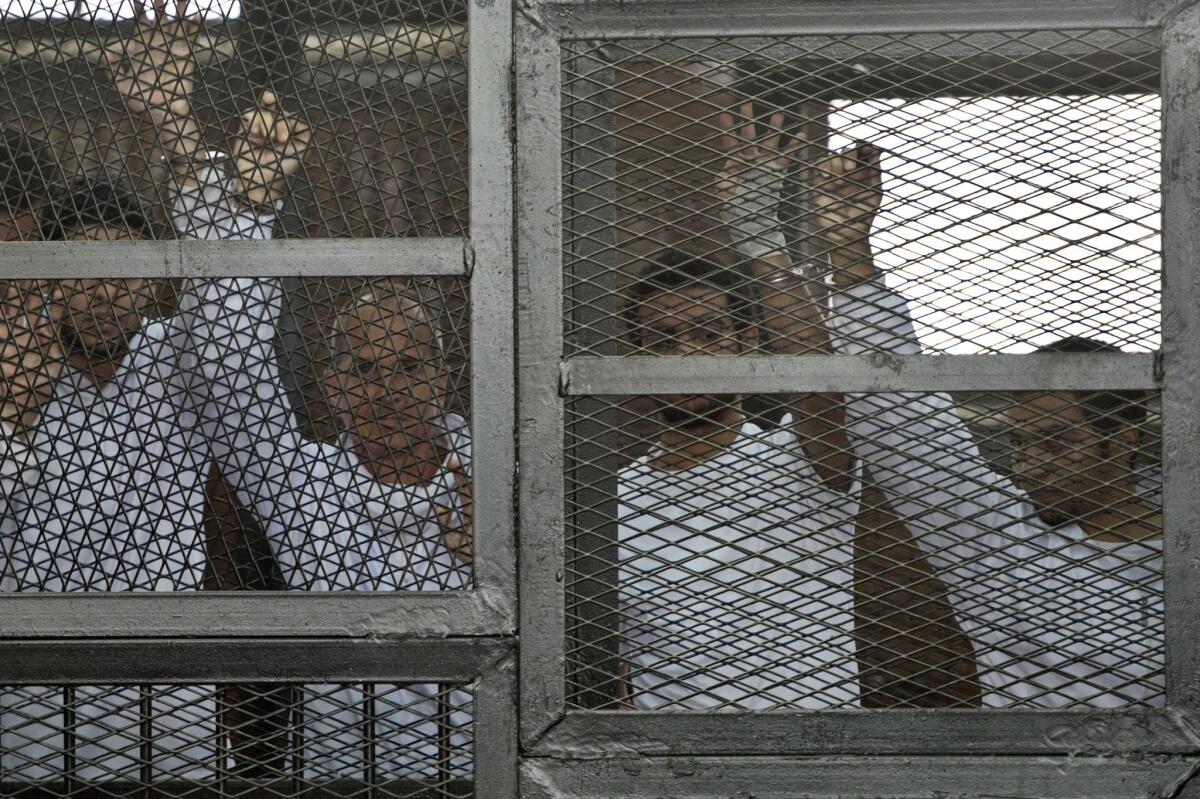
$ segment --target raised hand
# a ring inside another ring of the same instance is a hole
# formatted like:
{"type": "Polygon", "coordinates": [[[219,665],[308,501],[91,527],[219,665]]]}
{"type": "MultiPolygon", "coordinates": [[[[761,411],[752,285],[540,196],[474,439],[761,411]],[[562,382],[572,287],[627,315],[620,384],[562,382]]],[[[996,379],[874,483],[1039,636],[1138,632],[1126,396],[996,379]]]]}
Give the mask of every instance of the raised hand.
{"type": "Polygon", "coordinates": [[[105,60],[111,72],[116,90],[132,113],[148,117],[154,124],[169,154],[173,156],[192,156],[201,146],[198,127],[192,117],[190,98],[194,82],[194,53],[202,24],[200,15],[187,16],[188,0],[176,0],[174,17],[167,15],[167,0],[153,0],[154,18],[150,19],[144,2],[135,2],[136,23],[130,36],[123,41],[120,49],[106,51],[105,60]]]}
{"type": "Polygon", "coordinates": [[[827,253],[833,268],[834,282],[844,284],[872,277],[876,272],[873,262],[869,240],[872,225],[882,200],[882,176],[879,147],[860,141],[853,146],[827,156],[808,171],[806,206],[814,218],[813,233],[827,253]]]}
{"type": "Polygon", "coordinates": [[[49,281],[12,280],[1,283],[0,333],[0,418],[20,431],[34,422],[38,408],[51,396],[53,387],[61,373],[64,357],[59,335],[63,307],[56,294],[58,288],[49,281]]]}
{"type": "Polygon", "coordinates": [[[746,103],[738,110],[745,122],[735,132],[735,123],[732,113],[722,113],[719,117],[719,124],[723,130],[730,131],[722,136],[722,148],[727,156],[717,186],[717,196],[721,200],[723,218],[730,231],[735,246],[746,256],[757,259],[783,253],[785,242],[778,216],[778,206],[784,180],[803,141],[790,136],[786,147],[782,148],[784,116],[782,112],[773,112],[766,126],[767,130],[761,137],[756,134],[752,103],[746,103]]]}
{"type": "Polygon", "coordinates": [[[253,205],[270,205],[281,197],[286,179],[298,171],[311,136],[311,129],[306,123],[286,113],[280,108],[276,96],[270,91],[263,91],[257,108],[243,113],[241,120],[241,130],[233,148],[235,190],[253,205]]]}

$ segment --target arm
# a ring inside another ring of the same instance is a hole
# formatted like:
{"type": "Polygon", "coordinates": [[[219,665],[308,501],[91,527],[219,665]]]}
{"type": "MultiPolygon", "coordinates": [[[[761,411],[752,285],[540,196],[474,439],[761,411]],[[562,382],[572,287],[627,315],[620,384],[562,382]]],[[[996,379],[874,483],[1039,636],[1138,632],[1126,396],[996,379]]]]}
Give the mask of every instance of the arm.
{"type": "Polygon", "coordinates": [[[40,408],[52,395],[64,361],[59,331],[63,308],[49,281],[14,280],[3,282],[0,319],[0,434],[0,508],[0,516],[6,515],[9,498],[30,468],[35,468],[35,456],[26,441],[26,432],[36,425],[40,408]]]}
{"type": "MultiPolygon", "coordinates": [[[[1020,546],[1038,532],[1027,520],[1028,509],[1016,489],[987,465],[949,395],[883,393],[846,395],[846,421],[855,453],[907,522],[935,568],[952,585],[963,585],[1008,569],[1030,554],[1020,546]]],[[[829,324],[834,351],[843,354],[893,353],[906,356],[922,352],[904,298],[887,288],[874,261],[869,233],[883,193],[879,149],[861,142],[847,152],[832,154],[815,167],[811,203],[817,217],[818,233],[833,270],[834,293],[829,324]]]]}
{"type": "MultiPolygon", "coordinates": [[[[828,352],[829,343],[820,306],[813,293],[814,281],[799,274],[790,259],[777,213],[784,179],[792,164],[792,152],[804,142],[794,142],[789,150],[781,152],[783,113],[774,113],[768,125],[769,132],[760,142],[756,140],[753,122],[741,127],[738,140],[727,134],[723,148],[730,153],[718,188],[724,220],[736,249],[747,259],[762,311],[761,346],[772,354],[800,355],[828,352]]],[[[789,400],[793,430],[821,479],[832,488],[847,492],[853,483],[852,458],[844,430],[840,396],[833,394],[794,394],[789,400]]],[[[740,109],[744,118],[753,119],[753,107],[748,103],[740,109]]],[[[733,129],[732,115],[724,114],[721,127],[733,129]]]]}

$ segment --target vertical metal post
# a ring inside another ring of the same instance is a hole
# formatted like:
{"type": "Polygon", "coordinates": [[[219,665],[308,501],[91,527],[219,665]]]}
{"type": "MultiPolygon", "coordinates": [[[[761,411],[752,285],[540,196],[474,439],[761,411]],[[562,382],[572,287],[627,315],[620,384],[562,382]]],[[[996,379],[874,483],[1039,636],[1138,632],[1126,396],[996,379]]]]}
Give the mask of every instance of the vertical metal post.
{"type": "Polygon", "coordinates": [[[292,781],[292,794],[299,797],[303,790],[305,779],[304,747],[305,707],[305,690],[303,685],[296,685],[295,690],[295,701],[291,711],[291,759],[292,781]]]}
{"type": "Polygon", "coordinates": [[[520,384],[520,439],[521,452],[519,523],[522,537],[520,579],[521,643],[520,656],[521,737],[529,746],[560,718],[565,701],[564,537],[563,407],[559,392],[559,366],[562,355],[562,210],[561,71],[559,42],[551,21],[539,13],[522,13],[517,20],[517,127],[521,145],[517,154],[519,217],[517,234],[520,384]]]}
{"type": "Polygon", "coordinates": [[[153,736],[154,732],[152,719],[153,705],[153,686],[145,685],[138,686],[139,698],[140,731],[139,742],[140,778],[143,798],[151,799],[153,792],[151,787],[153,780],[153,736]]]}
{"type": "Polygon", "coordinates": [[[67,685],[62,688],[63,722],[63,773],[65,794],[69,795],[73,794],[77,788],[76,735],[76,690],[74,686],[67,685]]]}
{"type": "Polygon", "coordinates": [[[1180,713],[1200,713],[1200,529],[1196,526],[1200,515],[1200,385],[1200,233],[1200,7],[1191,5],[1166,25],[1163,34],[1162,108],[1164,113],[1162,150],[1163,334],[1164,549],[1168,704],[1180,713]]]}
{"type": "MultiPolygon", "coordinates": [[[[571,54],[564,65],[572,78],[563,88],[564,167],[569,169],[564,206],[564,272],[569,283],[567,350],[599,355],[616,355],[619,315],[616,233],[616,167],[614,153],[613,71],[598,47],[589,42],[580,54],[571,54]]],[[[617,575],[617,473],[620,467],[617,414],[603,399],[581,398],[574,400],[573,444],[566,453],[567,505],[570,509],[567,575],[568,697],[571,704],[584,707],[606,707],[616,699],[618,650],[617,575]]]]}
{"type": "Polygon", "coordinates": [[[363,778],[366,786],[368,799],[375,799],[377,794],[378,770],[377,766],[378,752],[376,722],[376,686],[372,683],[363,683],[363,753],[364,765],[363,778]]]}
{"type": "Polygon", "coordinates": [[[451,731],[451,705],[449,699],[453,685],[447,684],[438,684],[437,689],[436,731],[437,753],[437,768],[439,784],[446,785],[454,777],[451,766],[452,754],[451,731]]]}

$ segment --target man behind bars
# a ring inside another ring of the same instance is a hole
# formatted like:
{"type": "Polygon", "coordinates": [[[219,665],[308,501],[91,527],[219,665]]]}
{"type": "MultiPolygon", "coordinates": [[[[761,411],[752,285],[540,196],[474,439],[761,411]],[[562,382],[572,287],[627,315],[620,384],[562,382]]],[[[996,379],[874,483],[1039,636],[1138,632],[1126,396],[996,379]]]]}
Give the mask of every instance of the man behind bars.
{"type": "MultiPolygon", "coordinates": [[[[1109,706],[1162,699],[1161,600],[1155,596],[1160,521],[1147,508],[1121,507],[1126,523],[1088,532],[1078,522],[1043,521],[1021,492],[987,466],[946,395],[846,395],[841,409],[808,397],[770,434],[741,418],[738,397],[658,397],[659,415],[666,428],[653,451],[619,476],[620,591],[623,657],[635,706],[709,709],[824,708],[858,703],[852,623],[852,544],[858,476],[864,465],[890,497],[948,587],[964,629],[974,640],[988,706],[1109,706]]],[[[905,301],[885,286],[870,251],[869,232],[882,193],[878,150],[862,143],[817,165],[813,195],[818,228],[827,245],[834,289],[828,323],[836,353],[919,352],[905,301]]],[[[787,256],[775,210],[790,157],[779,150],[781,115],[775,115],[764,143],[755,145],[753,124],[740,129],[745,143],[730,159],[723,187],[726,220],[763,296],[765,337],[777,353],[819,349],[811,303],[787,256]]],[[[638,343],[657,354],[733,354],[748,349],[747,281],[703,259],[675,256],[647,269],[633,287],[638,343]]]]}
{"type": "MultiPolygon", "coordinates": [[[[0,516],[4,536],[0,591],[199,590],[205,569],[203,484],[211,456],[194,396],[188,308],[196,305],[195,291],[184,291],[178,315],[156,319],[148,314],[165,287],[159,280],[89,278],[61,281],[48,297],[44,286],[24,293],[28,303],[50,305],[32,334],[7,339],[5,361],[36,371],[38,390],[9,441],[25,445],[19,477],[7,485],[0,516]],[[65,352],[60,362],[49,349],[60,341],[65,352]]],[[[249,125],[235,147],[237,173],[231,181],[197,181],[208,169],[196,130],[169,127],[167,106],[179,100],[170,84],[191,82],[163,45],[185,21],[168,22],[161,7],[153,25],[138,8],[139,22],[126,46],[127,63],[113,62],[115,84],[132,111],[151,117],[177,174],[176,224],[183,236],[263,238],[274,217],[259,210],[273,199],[304,141],[255,136],[249,125]]],[[[132,191],[118,183],[91,177],[77,180],[40,209],[40,232],[49,240],[98,241],[161,238],[152,214],[132,191]]],[[[128,779],[137,777],[141,714],[137,689],[78,688],[74,697],[77,779],[128,779]]],[[[3,694],[3,745],[6,773],[39,780],[62,771],[62,691],[28,688],[3,694]]],[[[157,691],[149,712],[158,733],[154,775],[186,778],[211,773],[214,763],[211,735],[197,732],[214,726],[215,710],[209,690],[199,687],[157,691]]]]}

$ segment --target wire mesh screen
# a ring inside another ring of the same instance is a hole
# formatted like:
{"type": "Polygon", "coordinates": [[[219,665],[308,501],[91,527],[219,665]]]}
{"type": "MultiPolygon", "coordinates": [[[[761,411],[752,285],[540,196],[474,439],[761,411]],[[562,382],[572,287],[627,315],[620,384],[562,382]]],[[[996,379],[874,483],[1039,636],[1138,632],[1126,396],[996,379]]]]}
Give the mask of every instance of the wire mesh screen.
{"type": "MultiPolygon", "coordinates": [[[[0,61],[6,71],[0,113],[5,148],[4,231],[9,239],[37,239],[37,208],[81,176],[102,176],[139,195],[159,223],[171,216],[173,182],[201,172],[208,164],[226,164],[239,190],[255,203],[276,202],[263,196],[277,164],[297,175],[278,236],[321,237],[463,236],[468,205],[466,167],[466,3],[455,0],[361,3],[332,0],[310,3],[244,3],[237,0],[139,2],[99,0],[81,3],[6,2],[0,9],[0,61]],[[237,169],[247,152],[239,134],[238,117],[250,118],[258,111],[257,136],[271,152],[269,170],[255,174],[237,169]]],[[[178,234],[168,225],[157,224],[152,232],[168,239],[178,234]]],[[[127,219],[126,233],[141,227],[127,219]]]]}
{"type": "Polygon", "coordinates": [[[1033,392],[1017,394],[889,394],[746,397],[728,395],[580,398],[569,403],[566,446],[571,684],[577,705],[612,708],[738,710],[874,707],[1112,707],[1162,704],[1164,678],[1159,438],[1154,398],[1131,392],[1033,392]]]}
{"type": "Polygon", "coordinates": [[[187,591],[208,588],[429,591],[471,587],[472,513],[467,280],[448,278],[223,279],[178,281],[103,279],[10,282],[5,286],[3,491],[0,591],[187,591]]]}
{"type": "MultiPolygon", "coordinates": [[[[1083,390],[1099,357],[1157,349],[1159,342],[1159,122],[1157,42],[1153,32],[1087,31],[564,42],[564,335],[566,356],[872,355],[1070,353],[1083,390]]],[[[577,707],[681,710],[817,709],[859,707],[1112,707],[1163,704],[1163,630],[1157,396],[1144,391],[746,396],[729,377],[703,395],[672,393],[667,368],[644,397],[582,396],[569,399],[566,436],[569,694],[577,707]]],[[[601,395],[639,392],[629,379],[601,395]]]]}
{"type": "Polygon", "coordinates": [[[684,248],[731,266],[759,253],[784,252],[810,276],[859,257],[841,238],[837,212],[856,202],[854,187],[840,183],[835,152],[853,156],[866,144],[883,165],[871,232],[872,255],[910,304],[925,351],[937,353],[1023,352],[1069,335],[1102,339],[1130,351],[1155,350],[1159,341],[1159,122],[1157,33],[1149,31],[1091,30],[1086,31],[564,42],[563,60],[565,332],[567,354],[654,354],[629,335],[622,311],[628,283],[664,248],[684,248]]]}
{"type": "Polygon", "coordinates": [[[307,796],[468,797],[473,795],[473,746],[471,692],[459,686],[424,684],[242,685],[6,687],[0,690],[1,737],[0,784],[6,797],[106,796],[307,796]]]}

